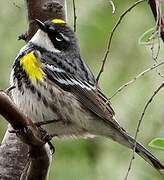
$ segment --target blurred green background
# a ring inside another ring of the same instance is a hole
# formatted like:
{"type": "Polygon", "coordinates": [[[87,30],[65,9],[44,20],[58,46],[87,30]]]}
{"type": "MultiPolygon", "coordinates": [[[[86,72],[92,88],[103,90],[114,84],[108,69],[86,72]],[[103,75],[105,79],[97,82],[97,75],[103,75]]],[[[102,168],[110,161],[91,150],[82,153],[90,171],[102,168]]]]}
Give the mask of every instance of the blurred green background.
{"type": "MultiPolygon", "coordinates": [[[[58,140],[54,139],[54,143],[56,148],[50,174],[50,180],[56,179],[57,180],[119,180],[125,177],[131,156],[131,151],[107,139],[101,138],[93,139],[78,139],[58,140]]],[[[142,46],[138,44],[138,38],[147,30],[155,25],[154,19],[151,11],[147,3],[142,3],[128,14],[123,20],[116,32],[113,39],[111,49],[105,67],[105,71],[101,77],[100,81],[100,85],[106,95],[110,97],[119,87],[133,78],[138,74],[153,65],[150,46],[142,46]]],[[[129,0],[125,1],[115,0],[116,13],[112,15],[112,10],[108,0],[92,0],[86,1],[80,0],[76,2],[77,18],[77,32],[82,56],[96,76],[98,74],[101,64],[101,60],[103,56],[109,35],[121,12],[129,7],[134,1],[129,0]]],[[[14,59],[20,49],[24,45],[24,41],[17,41],[17,36],[26,31],[26,24],[24,2],[17,0],[1,1],[0,12],[0,86],[2,90],[9,86],[10,73],[14,59]]],[[[143,110],[144,106],[150,97],[163,80],[154,70],[147,74],[125,89],[111,100],[118,120],[129,132],[134,137],[137,124],[143,110]]],[[[164,152],[148,147],[148,143],[155,137],[164,137],[164,126],[162,122],[164,121],[164,92],[162,89],[147,110],[138,135],[138,140],[157,156],[164,164],[164,152]]],[[[164,176],[162,176],[149,166],[146,162],[136,155],[128,180],[163,180],[164,176]]],[[[67,0],[68,4],[68,22],[73,28],[73,17],[72,0],[67,0]]],[[[0,116],[0,141],[3,138],[7,125],[6,121],[0,116]]],[[[163,60],[164,55],[162,42],[159,61],[163,60]]],[[[164,67],[158,68],[164,75],[164,67]]]]}

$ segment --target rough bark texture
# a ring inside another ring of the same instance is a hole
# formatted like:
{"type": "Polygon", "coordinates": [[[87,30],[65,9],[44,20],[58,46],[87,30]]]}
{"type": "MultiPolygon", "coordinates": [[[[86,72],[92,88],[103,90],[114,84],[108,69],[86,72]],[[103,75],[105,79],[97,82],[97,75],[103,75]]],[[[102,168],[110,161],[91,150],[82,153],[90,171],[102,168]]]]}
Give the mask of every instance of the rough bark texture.
{"type": "MultiPolygon", "coordinates": [[[[18,137],[13,133],[9,133],[13,128],[9,125],[3,140],[0,147],[0,179],[7,180],[16,180],[20,179],[23,180],[27,179],[30,180],[35,179],[35,180],[39,179],[43,180],[47,178],[47,172],[43,172],[41,173],[39,168],[47,168],[48,165],[51,159],[49,155],[50,153],[48,148],[43,149],[40,153],[33,152],[32,154],[37,154],[35,155],[39,157],[36,161],[36,157],[30,157],[31,161],[27,164],[29,158],[28,156],[29,148],[26,144],[22,143],[18,137]],[[42,165],[44,164],[47,167],[38,167],[39,164],[42,165]],[[31,173],[31,169],[37,170],[33,173],[31,173]],[[45,154],[45,157],[42,157],[41,153],[45,154]],[[45,158],[47,163],[45,163],[45,158]],[[22,174],[23,169],[24,173],[22,174]]],[[[25,39],[27,43],[37,30],[37,28],[34,22],[35,19],[39,19],[43,21],[54,18],[58,18],[66,20],[66,0],[25,0],[27,15],[27,22],[28,26],[26,35],[19,38],[25,39]]],[[[10,102],[7,106],[7,108],[3,108],[5,104],[0,103],[0,113],[2,115],[9,121],[7,122],[14,121],[14,116],[12,117],[13,110],[11,113],[11,109],[10,102]]],[[[19,112],[16,116],[19,123],[19,112]]],[[[35,151],[32,145],[32,150],[30,147],[30,151],[35,151]]],[[[29,140],[27,140],[25,135],[24,141],[29,140]]],[[[1,103],[2,100],[0,96],[0,101],[1,103]]],[[[17,126],[19,126],[18,122],[17,126]]],[[[20,119],[21,121],[21,116],[20,119]]],[[[20,128],[15,128],[18,129],[20,128]]]]}
{"type": "Polygon", "coordinates": [[[8,132],[8,130],[12,130],[12,127],[9,125],[1,145],[0,148],[0,179],[7,180],[18,180],[27,161],[27,159],[28,147],[17,138],[15,134],[12,133],[12,134],[8,132]]]}

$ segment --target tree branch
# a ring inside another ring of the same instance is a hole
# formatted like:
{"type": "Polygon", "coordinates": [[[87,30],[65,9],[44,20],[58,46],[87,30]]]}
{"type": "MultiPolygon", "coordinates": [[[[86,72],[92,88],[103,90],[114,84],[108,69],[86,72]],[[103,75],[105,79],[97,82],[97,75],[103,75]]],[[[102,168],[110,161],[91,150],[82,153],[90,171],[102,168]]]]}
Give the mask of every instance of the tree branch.
{"type": "MultiPolygon", "coordinates": [[[[6,94],[2,91],[0,93],[0,113],[11,125],[14,130],[10,130],[10,133],[15,132],[22,142],[26,143],[28,145],[29,153],[29,163],[27,167],[27,171],[25,175],[25,177],[31,177],[31,176],[35,177],[39,177],[42,179],[46,179],[48,170],[50,165],[50,154],[49,147],[44,146],[46,142],[42,138],[42,133],[39,128],[36,127],[31,120],[27,117],[20,111],[6,94]],[[44,166],[43,167],[43,163],[40,162],[44,162],[44,166]],[[37,164],[37,169],[36,167],[37,164]]],[[[38,179],[40,178],[35,178],[38,179]]]]}

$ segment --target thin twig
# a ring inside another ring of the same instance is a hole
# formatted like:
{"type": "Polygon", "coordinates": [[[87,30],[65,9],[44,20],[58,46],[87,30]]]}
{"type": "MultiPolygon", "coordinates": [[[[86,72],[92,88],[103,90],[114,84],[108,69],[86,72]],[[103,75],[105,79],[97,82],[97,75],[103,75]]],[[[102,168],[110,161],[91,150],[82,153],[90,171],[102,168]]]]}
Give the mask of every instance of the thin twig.
{"type": "Polygon", "coordinates": [[[154,63],[158,63],[157,59],[158,59],[159,54],[160,50],[160,29],[158,27],[154,28],[158,30],[157,31],[153,33],[152,37],[151,36],[150,41],[152,39],[153,41],[151,49],[152,51],[152,59],[156,62],[154,63]],[[155,41],[156,41],[155,37],[156,33],[158,36],[158,48],[156,54],[155,51],[155,41]]]}
{"type": "MultiPolygon", "coordinates": [[[[157,15],[156,16],[156,20],[155,31],[152,36],[151,39],[153,39],[152,47],[151,48],[152,54],[152,58],[155,63],[155,66],[158,62],[157,60],[159,55],[160,49],[160,40],[162,25],[162,16],[161,3],[157,1],[155,1],[156,5],[156,11],[157,15]],[[153,38],[157,33],[158,35],[158,44],[157,51],[155,54],[155,38],[153,38]]],[[[156,73],[161,77],[164,78],[164,77],[158,69],[156,69],[156,73]]]]}
{"type": "Polygon", "coordinates": [[[100,70],[96,79],[97,79],[97,83],[98,82],[101,75],[104,70],[105,63],[108,55],[110,51],[111,43],[114,33],[118,26],[121,22],[123,18],[128,12],[139,4],[146,1],[147,0],[140,0],[136,2],[125,11],[121,14],[117,22],[111,32],[109,38],[106,50],[104,56],[102,60],[102,65],[100,70]]]}
{"type": "Polygon", "coordinates": [[[131,84],[141,77],[145,75],[147,73],[153,70],[154,69],[155,69],[160,66],[164,64],[164,61],[160,63],[153,66],[154,67],[149,68],[142,72],[130,81],[123,85],[118,89],[114,92],[114,94],[108,99],[110,100],[118,93],[123,90],[123,89],[131,84]]]}
{"type": "Polygon", "coordinates": [[[155,32],[154,32],[152,37],[153,41],[151,49],[152,51],[152,57],[155,62],[158,63],[157,60],[160,50],[160,39],[159,41],[160,34],[160,30],[161,26],[160,28],[161,24],[161,13],[159,8],[159,4],[157,0],[156,2],[156,14],[157,12],[156,19],[155,32]],[[153,38],[157,33],[158,37],[158,49],[156,55],[155,54],[154,50],[155,42],[155,38],[153,38]]]}
{"type": "Polygon", "coordinates": [[[112,0],[109,1],[109,2],[112,8],[112,13],[113,15],[116,11],[115,5],[114,4],[112,0]]]}
{"type": "Polygon", "coordinates": [[[131,169],[133,160],[134,160],[135,156],[136,143],[137,137],[139,130],[140,126],[146,111],[149,105],[152,101],[153,99],[164,86],[164,83],[162,83],[157,89],[151,97],[147,102],[144,108],[140,118],[138,122],[138,123],[135,135],[135,142],[133,150],[131,159],[129,165],[128,170],[124,179],[125,180],[127,180],[127,178],[131,169]]]}
{"type": "MultiPolygon", "coordinates": [[[[149,0],[148,2],[150,6],[154,16],[154,17],[157,22],[158,18],[159,14],[158,15],[159,11],[158,8],[158,4],[159,0],[149,0]]],[[[160,34],[163,41],[164,43],[164,19],[162,15],[162,13],[160,19],[161,24],[160,28],[161,28],[160,34]]]]}
{"type": "Polygon", "coordinates": [[[156,73],[162,78],[164,78],[164,76],[160,71],[156,69],[156,73]]]}
{"type": "Polygon", "coordinates": [[[73,0],[73,5],[74,19],[74,32],[76,32],[76,24],[77,20],[76,9],[75,0],[73,0]]]}

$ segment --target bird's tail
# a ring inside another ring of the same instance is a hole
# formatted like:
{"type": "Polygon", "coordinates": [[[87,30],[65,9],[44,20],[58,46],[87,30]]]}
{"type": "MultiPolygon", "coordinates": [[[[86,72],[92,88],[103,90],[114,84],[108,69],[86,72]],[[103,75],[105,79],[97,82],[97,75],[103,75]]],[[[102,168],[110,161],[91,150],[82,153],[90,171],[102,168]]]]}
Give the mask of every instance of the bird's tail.
{"type": "Polygon", "coordinates": [[[134,138],[128,135],[126,136],[128,136],[128,140],[132,145],[131,144],[131,149],[133,149],[135,145],[135,141],[136,143],[136,145],[135,152],[140,156],[154,168],[161,173],[164,173],[164,167],[157,158],[148,151],[145,147],[140,144],[141,143],[136,142],[134,138]]]}
{"type": "Polygon", "coordinates": [[[158,159],[153,155],[143,146],[139,143],[132,137],[131,137],[125,129],[121,127],[114,117],[112,119],[110,116],[110,119],[106,120],[106,118],[103,124],[101,121],[97,121],[96,123],[93,123],[92,124],[92,132],[90,128],[90,130],[91,134],[100,135],[100,136],[104,136],[113,140],[133,150],[135,146],[135,152],[147,162],[154,168],[161,173],[164,173],[164,167],[158,159]],[[93,125],[94,124],[94,127],[93,125]],[[136,147],[135,145],[136,144],[136,147]]]}
{"type": "Polygon", "coordinates": [[[147,162],[154,168],[161,173],[164,173],[164,167],[158,159],[153,155],[143,146],[140,143],[136,142],[134,138],[129,135],[128,134],[126,130],[124,130],[115,120],[115,124],[111,123],[110,122],[110,127],[109,125],[109,122],[107,122],[108,125],[105,127],[109,127],[106,129],[106,131],[102,131],[105,133],[103,135],[114,140],[115,141],[133,150],[135,146],[135,152],[147,162]],[[110,131],[109,129],[110,128],[110,131]],[[136,144],[136,147],[135,145],[136,144]]]}

